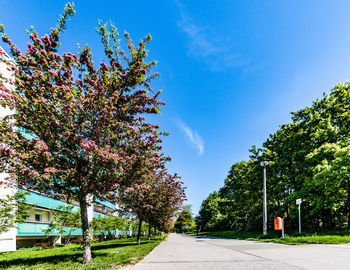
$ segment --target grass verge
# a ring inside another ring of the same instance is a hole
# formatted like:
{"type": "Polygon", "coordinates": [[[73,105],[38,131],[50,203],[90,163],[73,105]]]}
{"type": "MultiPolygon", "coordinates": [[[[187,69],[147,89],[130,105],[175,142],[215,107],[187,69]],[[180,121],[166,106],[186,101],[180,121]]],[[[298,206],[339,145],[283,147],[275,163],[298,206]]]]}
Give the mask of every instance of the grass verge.
{"type": "Polygon", "coordinates": [[[215,232],[209,232],[201,233],[201,235],[213,236],[218,237],[236,239],[241,239],[258,241],[279,243],[292,245],[305,244],[337,244],[350,243],[350,231],[329,231],[313,233],[294,234],[288,235],[286,234],[284,239],[281,238],[281,232],[276,232],[270,233],[267,235],[262,235],[261,233],[251,232],[220,231],[215,232]]]}
{"type": "Polygon", "coordinates": [[[10,252],[4,252],[0,253],[0,269],[30,269],[41,270],[52,269],[63,270],[96,269],[117,269],[122,266],[138,262],[157,246],[165,237],[157,237],[150,240],[143,239],[140,245],[136,245],[136,240],[135,238],[106,241],[92,244],[92,249],[93,263],[89,265],[82,265],[82,247],[79,245],[73,244],[63,247],[57,247],[39,250],[31,249],[26,249],[10,252]]]}

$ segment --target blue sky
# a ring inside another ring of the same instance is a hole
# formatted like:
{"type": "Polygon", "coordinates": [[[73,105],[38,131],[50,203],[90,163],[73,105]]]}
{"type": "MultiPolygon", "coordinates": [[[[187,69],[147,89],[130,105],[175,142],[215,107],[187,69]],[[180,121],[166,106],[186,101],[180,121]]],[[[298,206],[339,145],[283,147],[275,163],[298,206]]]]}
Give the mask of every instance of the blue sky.
{"type": "MultiPolygon", "coordinates": [[[[168,166],[172,172],[178,172],[187,187],[188,203],[192,203],[194,212],[198,211],[202,200],[211,192],[221,187],[232,163],[248,158],[250,145],[260,145],[269,135],[277,130],[278,126],[289,121],[291,112],[310,104],[337,83],[350,79],[350,42],[349,1],[248,1],[182,1],[178,0],[130,1],[75,1],[77,14],[70,22],[62,40],[64,51],[75,51],[77,43],[90,45],[98,62],[103,59],[102,48],[95,30],[98,20],[114,22],[121,33],[127,29],[134,41],[151,32],[153,39],[149,46],[150,58],[158,60],[157,70],[162,76],[153,83],[154,88],[163,90],[161,97],[167,104],[160,115],[155,118],[164,130],[171,133],[164,141],[164,151],[174,159],[168,166]]],[[[0,0],[0,21],[6,26],[8,34],[21,48],[25,48],[27,39],[25,30],[33,24],[40,34],[46,33],[50,26],[55,25],[57,16],[62,11],[65,1],[38,1],[0,0]]]]}

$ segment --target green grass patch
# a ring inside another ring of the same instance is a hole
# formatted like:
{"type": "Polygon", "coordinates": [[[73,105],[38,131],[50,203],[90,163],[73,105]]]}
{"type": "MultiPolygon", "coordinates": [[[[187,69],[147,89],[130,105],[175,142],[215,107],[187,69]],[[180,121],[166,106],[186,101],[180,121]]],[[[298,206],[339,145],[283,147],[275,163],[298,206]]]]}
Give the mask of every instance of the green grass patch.
{"type": "Polygon", "coordinates": [[[264,235],[260,233],[254,232],[244,232],[228,231],[206,232],[200,234],[203,235],[218,237],[234,239],[254,240],[255,241],[272,242],[286,244],[294,245],[303,244],[337,244],[350,243],[350,231],[326,231],[314,233],[309,233],[307,232],[300,235],[296,233],[286,234],[284,240],[281,236],[281,232],[274,232],[264,235]]]}
{"type": "Polygon", "coordinates": [[[93,263],[88,265],[82,265],[82,255],[83,253],[81,245],[73,244],[63,247],[57,247],[39,250],[31,249],[26,249],[10,252],[4,252],[0,253],[0,269],[31,269],[36,270],[53,269],[57,270],[64,269],[72,269],[76,270],[81,269],[116,269],[121,266],[135,263],[139,261],[157,246],[165,237],[157,237],[150,240],[142,239],[141,244],[137,246],[135,238],[106,241],[92,244],[92,251],[93,263]]]}

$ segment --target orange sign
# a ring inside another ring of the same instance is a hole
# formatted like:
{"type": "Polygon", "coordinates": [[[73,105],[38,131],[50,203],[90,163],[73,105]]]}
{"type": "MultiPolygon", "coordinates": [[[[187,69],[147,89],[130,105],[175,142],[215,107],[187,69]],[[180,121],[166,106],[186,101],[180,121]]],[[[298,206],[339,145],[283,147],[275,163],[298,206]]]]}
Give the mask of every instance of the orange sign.
{"type": "Polygon", "coordinates": [[[274,229],[277,230],[282,230],[283,228],[283,219],[279,217],[276,217],[274,220],[274,229]]]}

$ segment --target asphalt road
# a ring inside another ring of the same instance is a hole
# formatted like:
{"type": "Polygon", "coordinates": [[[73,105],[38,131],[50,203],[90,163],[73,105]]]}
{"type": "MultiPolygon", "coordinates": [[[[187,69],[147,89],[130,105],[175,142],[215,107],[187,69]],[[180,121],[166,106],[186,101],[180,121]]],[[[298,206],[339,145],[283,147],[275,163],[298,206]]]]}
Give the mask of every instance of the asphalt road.
{"type": "Polygon", "coordinates": [[[178,234],[170,234],[167,240],[164,241],[139,263],[128,269],[133,270],[156,270],[160,269],[165,270],[185,270],[206,269],[210,270],[221,269],[277,269],[281,270],[298,269],[350,269],[350,244],[332,245],[299,245],[295,246],[251,241],[205,237],[197,237],[178,234]]]}

